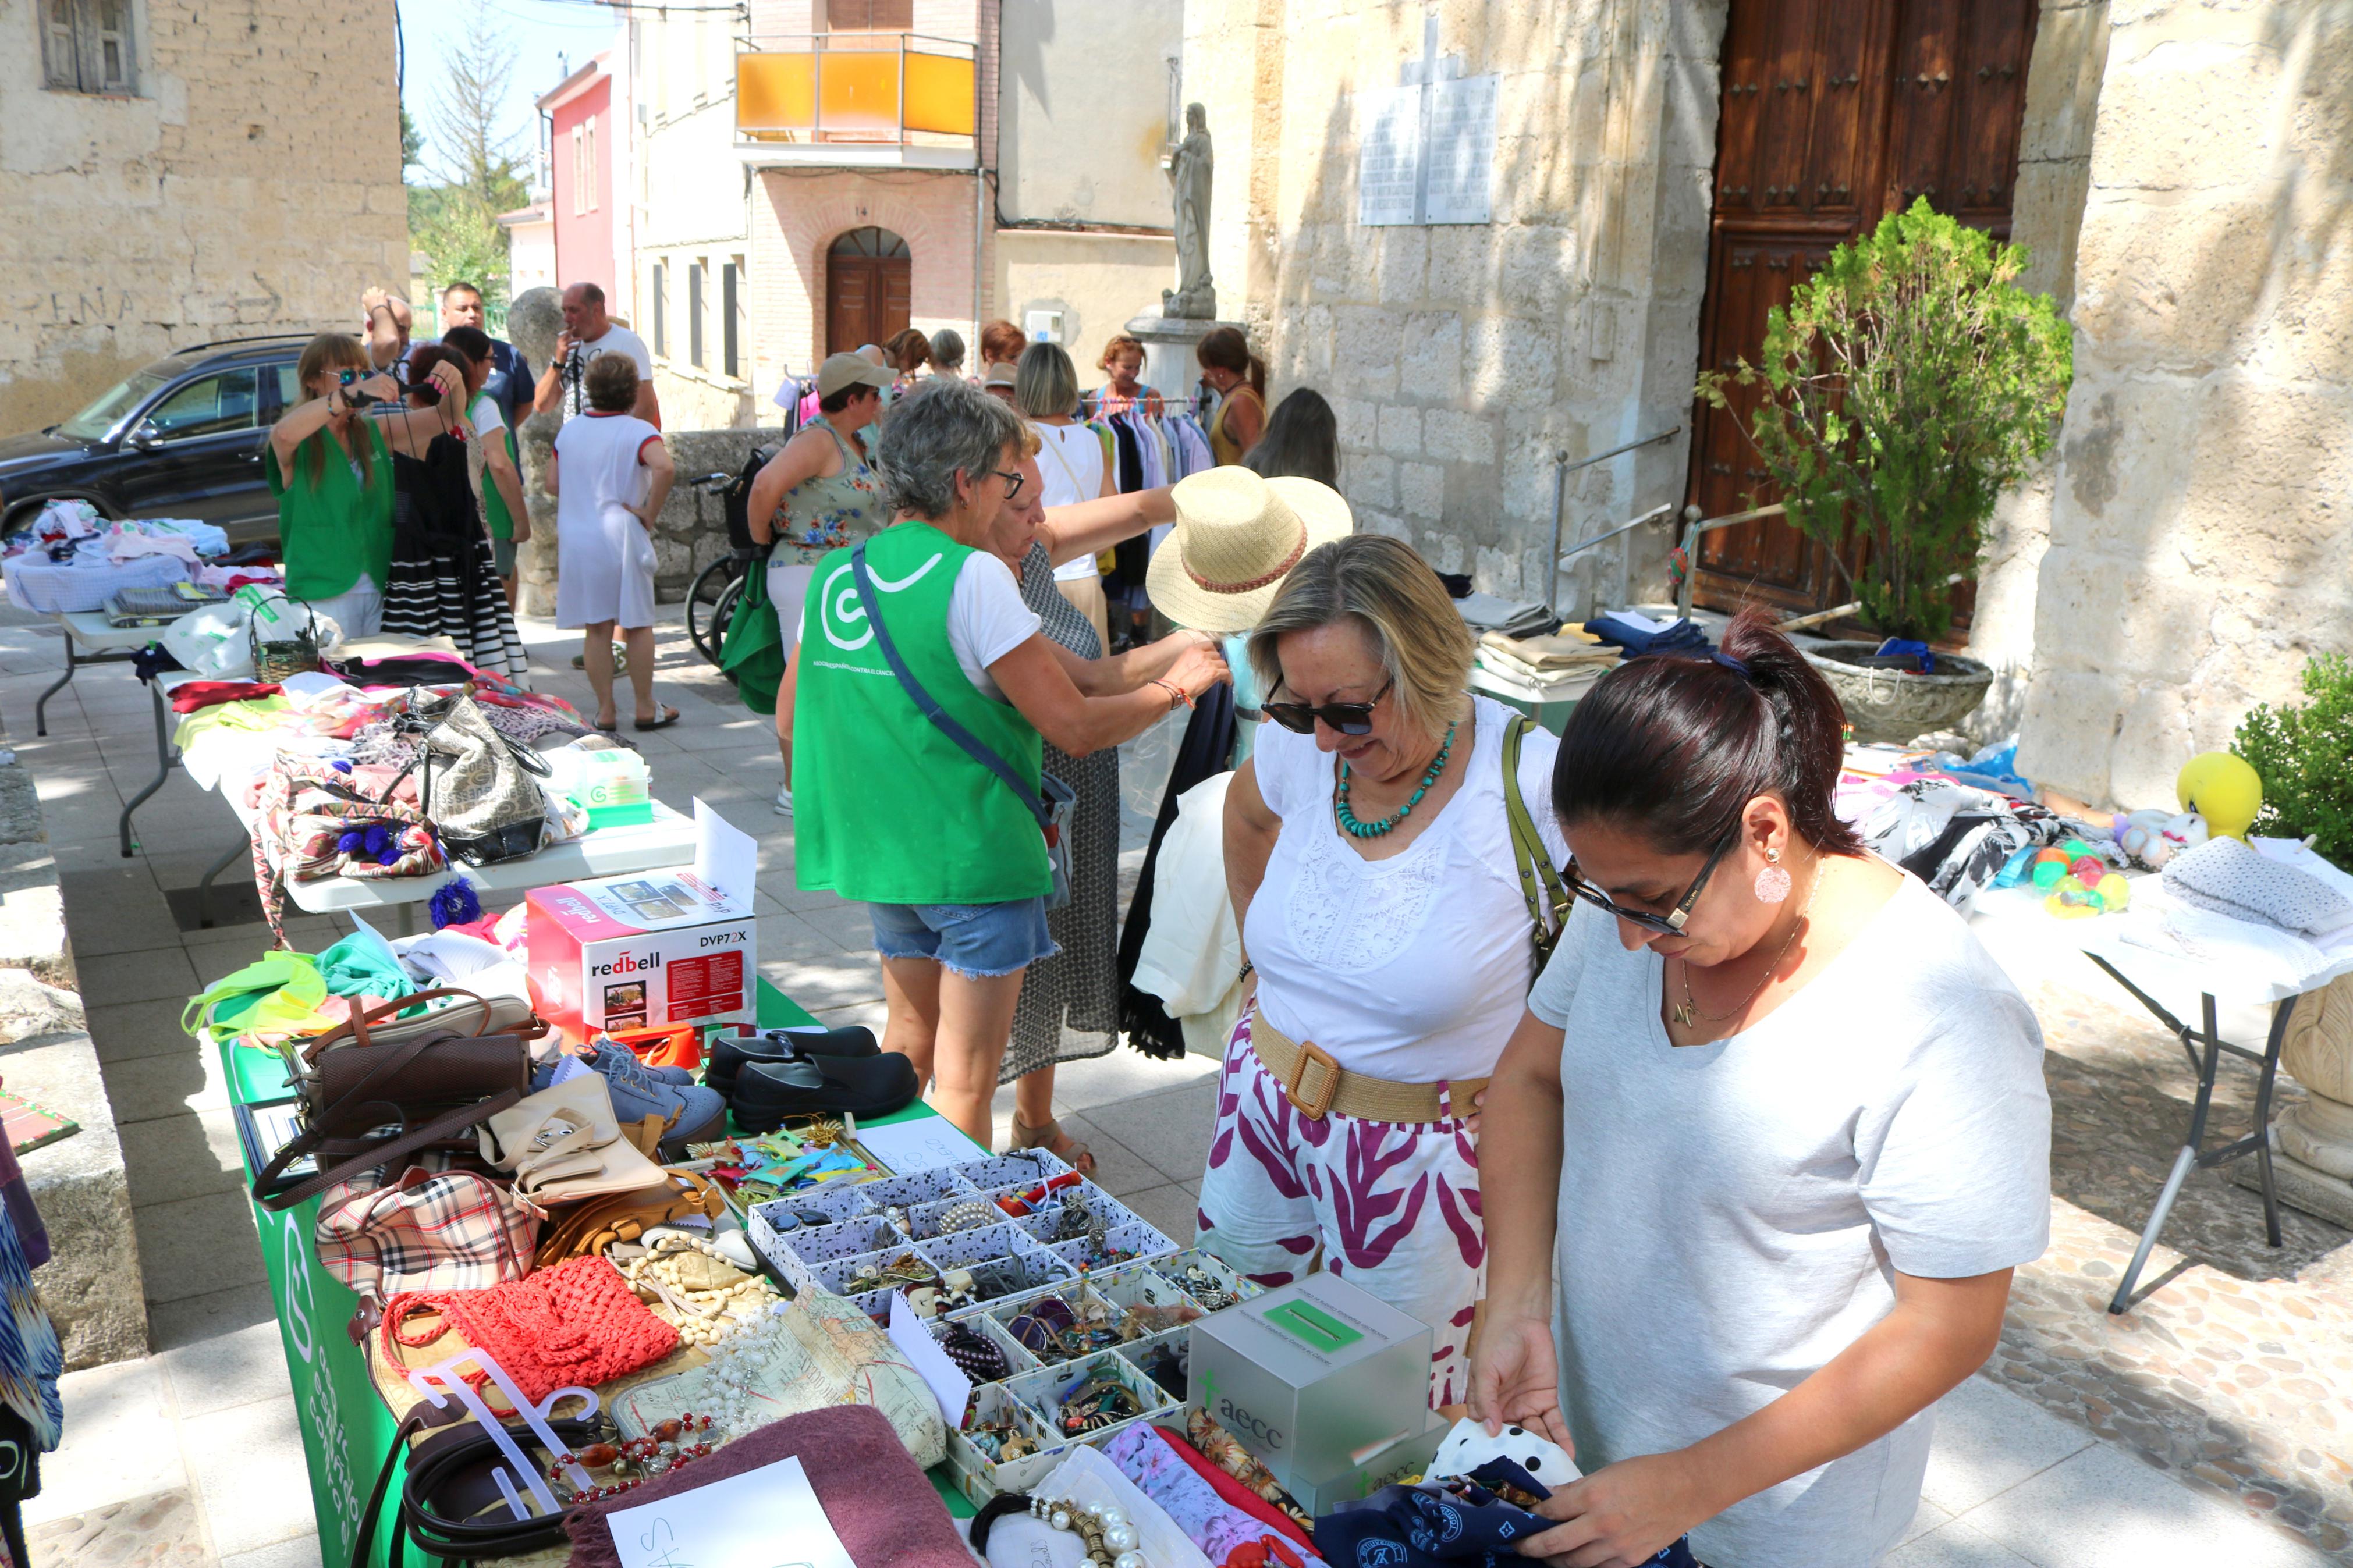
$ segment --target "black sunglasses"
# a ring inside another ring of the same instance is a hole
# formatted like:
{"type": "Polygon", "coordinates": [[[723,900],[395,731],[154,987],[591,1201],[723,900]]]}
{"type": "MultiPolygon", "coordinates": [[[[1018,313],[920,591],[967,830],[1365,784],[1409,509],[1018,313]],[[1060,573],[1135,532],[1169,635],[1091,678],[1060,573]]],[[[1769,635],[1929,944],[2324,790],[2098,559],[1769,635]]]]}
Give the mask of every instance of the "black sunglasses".
{"type": "Polygon", "coordinates": [[[1737,826],[1715,849],[1676,906],[1663,916],[1626,908],[1614,901],[1598,888],[1582,879],[1573,860],[1564,870],[1570,893],[1619,919],[1660,935],[1682,935],[1690,913],[1722,859],[1738,840],[1737,826]]]}
{"type": "Polygon", "coordinates": [[[1006,500],[1009,502],[1018,497],[1024,486],[1026,476],[1018,471],[991,470],[996,476],[1007,481],[1006,500]]]}
{"type": "Polygon", "coordinates": [[[1370,700],[1360,702],[1342,702],[1319,705],[1267,701],[1261,706],[1267,718],[1297,733],[1311,734],[1318,719],[1343,735],[1358,736],[1368,734],[1372,727],[1372,710],[1395,683],[1391,676],[1370,700]]]}

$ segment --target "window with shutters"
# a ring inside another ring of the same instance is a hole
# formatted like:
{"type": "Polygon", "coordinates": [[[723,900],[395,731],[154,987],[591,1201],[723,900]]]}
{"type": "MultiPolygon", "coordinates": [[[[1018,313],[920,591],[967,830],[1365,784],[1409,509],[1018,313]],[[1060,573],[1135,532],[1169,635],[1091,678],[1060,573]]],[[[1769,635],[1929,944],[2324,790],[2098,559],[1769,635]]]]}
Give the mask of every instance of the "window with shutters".
{"type": "Polygon", "coordinates": [[[723,265],[721,312],[722,331],[722,366],[724,375],[733,378],[741,376],[738,321],[741,261],[730,260],[723,265]]]}
{"type": "Polygon", "coordinates": [[[904,32],[913,28],[913,0],[825,0],[821,7],[826,27],[830,31],[863,31],[904,32]]]}
{"type": "Polygon", "coordinates": [[[689,363],[699,369],[704,365],[704,286],[705,264],[699,258],[689,263],[688,282],[688,313],[687,329],[689,363]]]}
{"type": "Polygon", "coordinates": [[[571,132],[571,197],[573,213],[576,216],[585,216],[586,180],[585,171],[584,148],[584,128],[575,124],[571,132]]]}
{"type": "Polygon", "coordinates": [[[45,83],[51,89],[93,93],[131,95],[136,89],[132,25],[132,0],[37,0],[45,83]]]}
{"type": "Polygon", "coordinates": [[[596,116],[591,115],[585,121],[585,180],[584,186],[586,211],[596,211],[599,205],[596,153],[597,121],[596,116]]]}
{"type": "Polygon", "coordinates": [[[652,351],[654,354],[666,356],[668,353],[666,327],[666,265],[656,261],[651,271],[652,351]]]}

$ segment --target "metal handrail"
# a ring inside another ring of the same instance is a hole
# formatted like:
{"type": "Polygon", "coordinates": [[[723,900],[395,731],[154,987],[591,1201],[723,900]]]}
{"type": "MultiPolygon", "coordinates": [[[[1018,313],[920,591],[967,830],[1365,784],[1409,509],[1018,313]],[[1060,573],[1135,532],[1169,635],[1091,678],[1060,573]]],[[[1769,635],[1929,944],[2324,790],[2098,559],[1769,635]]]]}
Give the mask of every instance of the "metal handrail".
{"type": "Polygon", "coordinates": [[[1711,519],[1701,519],[1696,506],[1684,508],[1685,524],[1679,547],[1684,557],[1683,577],[1677,596],[1679,616],[1686,619],[1690,616],[1696,573],[1696,564],[1693,548],[1697,539],[1705,532],[1786,515],[1786,507],[1781,503],[1774,503],[1767,506],[1711,519]]]}
{"type": "MultiPolygon", "coordinates": [[[[1556,574],[1564,557],[1562,548],[1566,478],[1568,473],[1642,447],[1663,442],[1682,434],[1683,426],[1677,426],[1618,446],[1571,463],[1566,449],[1556,451],[1556,472],[1548,558],[1556,574]]],[[[1629,531],[1622,527],[1595,540],[1583,542],[1576,548],[1580,549],[1629,531]]],[[[1557,584],[1548,580],[1545,587],[1545,600],[1549,605],[1557,584]]]]}
{"type": "Polygon", "coordinates": [[[1577,543],[1556,557],[1556,566],[1565,566],[1571,557],[1674,511],[1673,502],[1665,502],[1606,532],[1577,543]]]}

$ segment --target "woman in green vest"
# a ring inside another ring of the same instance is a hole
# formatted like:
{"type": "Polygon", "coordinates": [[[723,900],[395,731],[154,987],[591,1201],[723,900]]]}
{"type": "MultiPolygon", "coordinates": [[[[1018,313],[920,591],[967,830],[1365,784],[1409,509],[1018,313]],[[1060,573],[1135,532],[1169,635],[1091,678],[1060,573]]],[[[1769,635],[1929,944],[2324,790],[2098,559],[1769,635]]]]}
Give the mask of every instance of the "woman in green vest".
{"type": "Polygon", "coordinates": [[[347,637],[374,636],[380,630],[383,590],[390,565],[394,491],[390,450],[421,458],[434,438],[449,431],[461,409],[465,384],[456,364],[438,363],[427,378],[442,393],[437,408],[402,407],[402,387],[392,374],[374,373],[365,347],[349,333],[324,332],[312,339],[298,360],[297,378],[309,399],[290,410],[273,426],[264,459],[266,478],[280,504],[280,538],[287,595],[332,618],[347,637]],[[392,405],[381,417],[363,415],[360,395],[392,405]]]}
{"type": "MultiPolygon", "coordinates": [[[[1031,811],[1006,782],[928,720],[894,674],[865,609],[850,552],[842,552],[811,581],[801,610],[801,637],[779,694],[779,718],[790,709],[797,884],[869,903],[889,1009],[884,1046],[909,1055],[937,1110],[985,1145],[992,1136],[990,1103],[1027,966],[1055,952],[1043,906],[1052,880],[1046,846],[1031,811]]],[[[1229,676],[1214,649],[1191,647],[1160,678],[1117,695],[1087,696],[1077,682],[1085,663],[1047,637],[990,539],[1000,512],[1021,491],[1022,425],[1007,405],[960,381],[933,379],[904,397],[883,419],[875,457],[896,521],[860,551],[884,629],[913,680],[1034,792],[1041,776],[1041,737],[1074,758],[1129,739],[1229,676]]]]}

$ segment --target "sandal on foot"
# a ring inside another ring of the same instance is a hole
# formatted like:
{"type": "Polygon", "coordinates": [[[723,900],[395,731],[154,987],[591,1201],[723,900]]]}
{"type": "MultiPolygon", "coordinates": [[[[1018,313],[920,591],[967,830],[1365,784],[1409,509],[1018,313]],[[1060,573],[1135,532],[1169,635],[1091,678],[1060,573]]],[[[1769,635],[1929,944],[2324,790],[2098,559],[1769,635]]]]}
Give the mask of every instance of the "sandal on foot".
{"type": "Polygon", "coordinates": [[[1082,1176],[1092,1179],[1096,1168],[1096,1161],[1087,1145],[1076,1142],[1060,1129],[1057,1119],[1050,1119],[1041,1127],[1031,1127],[1024,1123],[1017,1114],[1011,1119],[1012,1146],[1015,1151],[1041,1148],[1060,1158],[1082,1176]]]}
{"type": "Polygon", "coordinates": [[[635,729],[639,731],[649,731],[670,726],[680,721],[682,715],[675,707],[663,706],[659,709],[658,717],[651,721],[638,720],[633,721],[635,729]]]}

